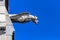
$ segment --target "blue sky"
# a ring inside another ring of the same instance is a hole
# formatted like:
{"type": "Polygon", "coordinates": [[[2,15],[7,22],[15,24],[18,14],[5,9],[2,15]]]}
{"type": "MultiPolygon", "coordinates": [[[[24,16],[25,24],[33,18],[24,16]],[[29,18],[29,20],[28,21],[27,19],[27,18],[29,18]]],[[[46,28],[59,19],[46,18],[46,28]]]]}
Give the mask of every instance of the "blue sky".
{"type": "Polygon", "coordinates": [[[39,22],[39,24],[37,25],[32,22],[27,23],[23,24],[19,23],[14,23],[14,27],[16,31],[15,32],[15,40],[60,40],[60,16],[59,18],[60,14],[59,16],[60,10],[60,4],[59,0],[10,0],[9,5],[9,13],[13,14],[11,13],[15,14],[13,13],[18,14],[22,12],[29,12],[33,15],[34,15],[38,16],[39,22]]]}

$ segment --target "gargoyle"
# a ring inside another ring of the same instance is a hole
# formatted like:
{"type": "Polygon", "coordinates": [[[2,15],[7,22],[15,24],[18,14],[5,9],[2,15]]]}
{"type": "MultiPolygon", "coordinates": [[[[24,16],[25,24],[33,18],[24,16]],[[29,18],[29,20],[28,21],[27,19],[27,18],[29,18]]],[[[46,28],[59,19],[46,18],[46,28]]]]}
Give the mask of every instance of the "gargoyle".
{"type": "Polygon", "coordinates": [[[24,23],[28,22],[32,20],[33,22],[37,24],[38,22],[38,17],[36,16],[30,15],[30,13],[26,12],[22,12],[24,13],[16,14],[11,14],[9,15],[11,20],[13,21],[11,22],[17,22],[24,23]]]}

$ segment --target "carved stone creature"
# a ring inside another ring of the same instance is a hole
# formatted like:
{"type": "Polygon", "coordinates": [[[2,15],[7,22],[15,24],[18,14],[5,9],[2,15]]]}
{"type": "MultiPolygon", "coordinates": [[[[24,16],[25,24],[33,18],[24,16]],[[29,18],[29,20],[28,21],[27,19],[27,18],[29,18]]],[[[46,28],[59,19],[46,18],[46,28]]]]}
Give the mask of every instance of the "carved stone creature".
{"type": "Polygon", "coordinates": [[[35,16],[31,15],[27,12],[23,12],[25,13],[16,14],[10,15],[11,20],[14,22],[18,22],[23,23],[28,22],[32,20],[33,22],[37,24],[38,22],[38,18],[35,16]]]}

